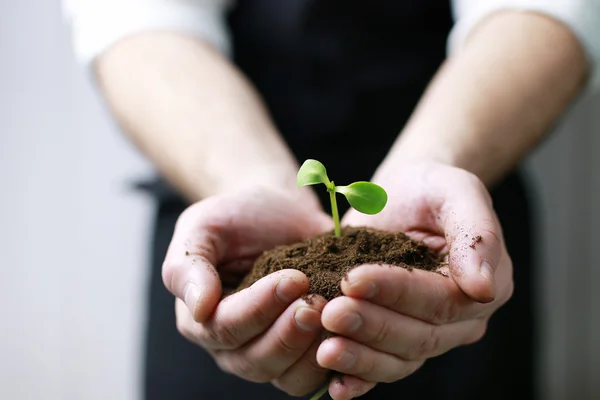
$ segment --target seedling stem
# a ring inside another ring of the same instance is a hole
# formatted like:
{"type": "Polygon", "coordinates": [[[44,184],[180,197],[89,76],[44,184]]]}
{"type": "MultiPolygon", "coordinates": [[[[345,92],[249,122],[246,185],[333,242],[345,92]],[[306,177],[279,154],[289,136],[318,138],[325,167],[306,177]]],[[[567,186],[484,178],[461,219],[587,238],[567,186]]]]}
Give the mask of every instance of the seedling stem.
{"type": "Polygon", "coordinates": [[[328,191],[330,195],[330,199],[332,212],[332,216],[334,221],[334,225],[335,233],[336,237],[341,237],[341,228],[339,214],[337,204],[335,186],[333,180],[328,188],[328,191]]]}
{"type": "Polygon", "coordinates": [[[318,400],[326,393],[327,393],[329,385],[329,382],[327,382],[321,389],[310,398],[310,400],[318,400]]]}

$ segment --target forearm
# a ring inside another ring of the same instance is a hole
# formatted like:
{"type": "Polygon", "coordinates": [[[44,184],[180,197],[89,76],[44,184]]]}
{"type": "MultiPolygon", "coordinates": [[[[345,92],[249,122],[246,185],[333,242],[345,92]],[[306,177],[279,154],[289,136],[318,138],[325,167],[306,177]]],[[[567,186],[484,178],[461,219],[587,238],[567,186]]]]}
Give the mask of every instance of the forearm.
{"type": "MultiPolygon", "coordinates": [[[[98,60],[96,66],[97,75],[104,94],[113,112],[124,129],[137,145],[155,164],[163,175],[190,200],[195,201],[204,197],[252,185],[263,185],[292,188],[295,184],[296,162],[271,121],[259,97],[246,79],[214,49],[194,38],[174,33],[146,33],[122,41],[98,60]]],[[[307,190],[300,193],[310,202],[315,201],[312,193],[307,190]]]]}
{"type": "Polygon", "coordinates": [[[477,175],[488,185],[493,184],[516,165],[554,125],[580,91],[586,79],[588,68],[584,53],[576,39],[568,29],[554,20],[537,14],[505,11],[497,13],[480,23],[470,35],[463,50],[447,60],[427,90],[401,136],[378,171],[377,177],[389,176],[405,162],[417,159],[435,160],[469,170],[477,175]]]}

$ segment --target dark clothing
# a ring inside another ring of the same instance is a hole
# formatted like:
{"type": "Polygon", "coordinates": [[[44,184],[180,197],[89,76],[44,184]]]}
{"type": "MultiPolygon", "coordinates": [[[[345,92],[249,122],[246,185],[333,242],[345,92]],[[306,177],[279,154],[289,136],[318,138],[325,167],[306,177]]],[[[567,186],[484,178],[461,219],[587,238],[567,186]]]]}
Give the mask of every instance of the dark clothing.
{"type": "MultiPolygon", "coordinates": [[[[312,157],[323,162],[339,183],[368,180],[389,149],[410,114],[428,82],[444,59],[446,39],[451,26],[449,2],[441,0],[400,1],[392,0],[357,1],[353,0],[241,0],[230,16],[235,52],[235,61],[253,82],[264,98],[277,124],[299,161],[312,157]],[[361,163],[349,162],[360,158],[361,163]]],[[[519,176],[512,174],[494,189],[492,194],[514,264],[515,290],[513,298],[492,317],[485,338],[476,344],[456,349],[429,361],[414,375],[393,384],[380,384],[363,399],[401,398],[406,399],[508,399],[517,397],[534,400],[534,341],[531,219],[523,183],[519,176]]],[[[221,372],[207,354],[181,337],[176,330],[172,296],[163,287],[160,270],[176,219],[186,206],[175,194],[159,184],[152,187],[159,201],[155,232],[147,345],[145,399],[284,399],[289,397],[270,386],[249,383],[221,372]]]]}
{"type": "Polygon", "coordinates": [[[312,158],[323,162],[337,182],[368,180],[391,146],[413,109],[425,87],[445,57],[446,39],[452,24],[449,2],[445,0],[424,0],[414,1],[376,0],[367,2],[355,0],[248,0],[240,2],[230,19],[235,51],[235,61],[254,83],[268,105],[277,126],[298,159],[312,158]],[[360,153],[361,164],[349,161],[355,160],[360,153]]]}
{"type": "MultiPolygon", "coordinates": [[[[381,384],[363,398],[368,399],[419,399],[502,400],[518,398],[533,399],[533,381],[534,377],[531,263],[531,247],[530,216],[519,180],[513,177],[496,189],[493,194],[498,214],[504,229],[508,248],[515,266],[515,290],[513,298],[491,318],[487,334],[482,341],[470,346],[455,349],[444,355],[428,361],[414,375],[394,384],[381,384]]],[[[220,371],[209,356],[198,347],[186,341],[176,330],[173,297],[163,286],[160,270],[176,219],[185,207],[182,203],[171,201],[160,204],[157,215],[150,294],[150,316],[148,329],[145,390],[147,400],[227,399],[236,400],[261,399],[266,400],[285,399],[290,397],[267,384],[262,385],[249,383],[220,371]]]]}

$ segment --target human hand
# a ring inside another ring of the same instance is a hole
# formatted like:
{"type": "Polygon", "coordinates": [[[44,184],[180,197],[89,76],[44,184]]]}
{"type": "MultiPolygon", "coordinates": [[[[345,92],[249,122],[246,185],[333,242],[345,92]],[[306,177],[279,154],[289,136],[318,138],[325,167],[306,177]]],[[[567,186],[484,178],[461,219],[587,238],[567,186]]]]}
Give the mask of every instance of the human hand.
{"type": "Polygon", "coordinates": [[[330,382],[329,391],[334,400],[350,399],[366,393],[379,382],[393,382],[412,374],[429,358],[439,355],[455,347],[475,342],[484,335],[488,321],[492,314],[510,298],[513,290],[512,263],[505,246],[501,229],[486,188],[475,176],[463,170],[439,164],[416,164],[399,171],[393,176],[381,176],[374,181],[388,190],[389,199],[387,207],[379,214],[370,217],[352,210],[345,215],[343,224],[355,226],[367,226],[394,232],[406,232],[411,238],[422,241],[434,250],[448,254],[448,276],[415,269],[411,271],[402,268],[384,268],[373,265],[361,266],[352,270],[340,285],[344,296],[331,300],[322,311],[323,327],[337,335],[323,342],[316,353],[320,366],[344,373],[344,379],[330,382]]]}
{"type": "Polygon", "coordinates": [[[309,284],[307,277],[298,270],[282,270],[263,278],[250,287],[222,299],[222,284],[235,287],[250,269],[255,259],[262,251],[279,245],[297,242],[332,228],[331,218],[321,211],[289,197],[284,193],[262,188],[238,193],[212,197],[190,206],[179,218],[163,267],[163,281],[168,290],[176,296],[177,327],[183,336],[207,350],[222,370],[253,382],[271,382],[279,388],[293,395],[303,395],[313,390],[326,379],[327,370],[316,364],[316,354],[322,329],[321,313],[326,300],[315,296],[309,303],[299,298],[308,292],[309,284]]]}

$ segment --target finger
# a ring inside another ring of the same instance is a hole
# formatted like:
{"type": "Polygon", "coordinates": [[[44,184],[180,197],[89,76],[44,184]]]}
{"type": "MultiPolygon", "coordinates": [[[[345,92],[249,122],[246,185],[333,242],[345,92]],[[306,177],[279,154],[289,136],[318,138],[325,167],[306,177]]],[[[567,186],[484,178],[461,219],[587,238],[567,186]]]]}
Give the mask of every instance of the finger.
{"type": "Polygon", "coordinates": [[[217,306],[213,315],[202,324],[194,324],[190,327],[186,327],[186,337],[191,337],[193,341],[206,349],[214,350],[233,349],[240,347],[258,335],[266,331],[293,302],[308,291],[309,285],[308,279],[302,272],[295,270],[281,270],[264,277],[251,286],[224,299],[217,306]]]}
{"type": "Polygon", "coordinates": [[[490,302],[494,300],[495,294],[495,272],[499,263],[503,248],[502,235],[501,229],[492,206],[491,198],[482,182],[473,175],[463,174],[460,180],[465,182],[454,183],[443,188],[445,200],[441,208],[437,226],[444,231],[449,248],[449,268],[454,279],[462,290],[471,298],[480,302],[490,302]]]}
{"type": "MultiPolygon", "coordinates": [[[[444,238],[449,250],[449,267],[453,278],[464,292],[473,299],[479,302],[490,302],[496,297],[495,274],[503,250],[502,232],[493,208],[490,196],[484,184],[476,176],[462,169],[432,164],[410,167],[397,172],[401,174],[414,174],[407,179],[395,175],[390,186],[396,193],[390,193],[390,199],[396,195],[393,208],[388,207],[376,216],[369,216],[368,222],[361,213],[351,212],[344,221],[353,225],[364,225],[375,226],[383,230],[404,231],[415,237],[418,231],[429,233],[429,238],[439,234],[444,238]],[[412,183],[410,190],[405,186],[408,182],[412,183]],[[414,176],[419,176],[418,182],[414,180],[414,176]]],[[[428,244],[438,249],[446,247],[438,239],[427,239],[428,244]]],[[[391,179],[388,175],[384,180],[391,179]]]]}
{"type": "Polygon", "coordinates": [[[405,360],[422,360],[442,354],[455,347],[479,340],[486,331],[486,322],[482,319],[475,319],[444,325],[435,325],[394,312],[369,302],[342,296],[330,301],[324,309],[322,320],[325,329],[356,341],[375,350],[395,355],[405,360]]]}
{"type": "Polygon", "coordinates": [[[219,236],[208,230],[197,229],[200,222],[194,213],[194,209],[190,208],[183,213],[179,218],[162,267],[162,276],[165,287],[174,295],[185,302],[195,321],[203,322],[212,314],[222,295],[221,283],[217,273],[215,267],[222,242],[219,236]]]}
{"type": "Polygon", "coordinates": [[[330,371],[320,366],[316,361],[316,352],[321,342],[318,337],[311,345],[307,352],[304,353],[299,360],[290,367],[278,378],[272,381],[272,384],[281,390],[292,396],[303,396],[315,390],[323,384],[327,378],[330,371]]]}
{"type": "Polygon", "coordinates": [[[364,265],[351,270],[341,282],[341,288],[344,295],[354,298],[364,299],[398,313],[438,325],[481,317],[488,315],[500,305],[502,298],[491,304],[481,304],[474,301],[466,295],[453,280],[440,274],[414,269],[410,271],[404,268],[375,265],[364,265]]]}
{"type": "Polygon", "coordinates": [[[423,363],[423,361],[408,361],[387,353],[377,351],[349,339],[338,336],[326,340],[320,346],[317,352],[317,361],[322,367],[331,369],[346,374],[355,376],[363,380],[373,382],[393,382],[403,378],[415,372],[423,363]]]}
{"type": "Polygon", "coordinates": [[[326,214],[304,207],[299,207],[283,192],[256,188],[240,194],[232,195],[215,196],[195,204],[184,211],[177,222],[162,270],[164,283],[168,290],[186,303],[197,322],[203,322],[212,314],[222,295],[221,283],[215,269],[236,260],[253,260],[264,250],[281,244],[297,242],[320,232],[331,225],[331,220],[326,214]],[[269,210],[265,212],[265,204],[269,205],[269,210]],[[288,221],[296,221],[292,226],[288,221]]]}
{"type": "Polygon", "coordinates": [[[212,197],[197,204],[190,209],[190,213],[194,214],[196,219],[203,221],[204,230],[213,231],[215,239],[220,239],[220,242],[216,242],[218,250],[218,267],[233,260],[246,259],[254,259],[266,249],[270,249],[279,245],[295,243],[326,231],[332,228],[332,221],[330,217],[319,209],[308,208],[306,203],[299,203],[290,196],[286,192],[269,188],[256,187],[239,193],[212,197]]]}
{"type": "Polygon", "coordinates": [[[332,379],[329,385],[329,394],[333,400],[344,400],[356,398],[365,394],[376,386],[376,383],[365,381],[357,377],[349,375],[344,375],[341,377],[332,379]]]}
{"type": "MultiPolygon", "coordinates": [[[[321,312],[326,302],[323,298],[316,297],[310,304],[303,300],[299,299],[282,314],[268,331],[243,347],[233,351],[219,351],[216,355],[217,361],[223,369],[244,379],[255,382],[269,382],[279,377],[304,355],[311,345],[319,336],[322,330],[321,319],[321,312]]],[[[308,386],[315,382],[307,382],[308,386]]]]}

